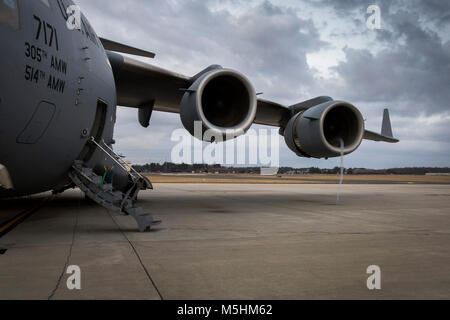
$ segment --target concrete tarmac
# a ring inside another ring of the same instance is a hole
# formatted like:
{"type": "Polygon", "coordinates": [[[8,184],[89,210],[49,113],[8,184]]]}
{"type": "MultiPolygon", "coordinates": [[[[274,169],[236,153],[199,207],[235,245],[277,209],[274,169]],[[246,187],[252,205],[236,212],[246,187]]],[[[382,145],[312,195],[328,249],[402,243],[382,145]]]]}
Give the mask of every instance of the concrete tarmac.
{"type": "MultiPolygon", "coordinates": [[[[110,212],[85,199],[79,190],[68,191],[56,198],[0,239],[0,248],[8,250],[0,256],[0,299],[375,299],[450,299],[450,186],[443,185],[342,185],[341,202],[336,204],[337,185],[155,184],[155,191],[141,192],[139,204],[164,222],[148,233],[139,233],[132,217],[110,212]],[[68,276],[65,271],[70,264],[81,267],[81,290],[68,290],[66,283],[68,276]],[[366,268],[377,264],[381,269],[381,290],[368,290],[366,268]]],[[[34,196],[34,202],[46,196],[34,196]]]]}

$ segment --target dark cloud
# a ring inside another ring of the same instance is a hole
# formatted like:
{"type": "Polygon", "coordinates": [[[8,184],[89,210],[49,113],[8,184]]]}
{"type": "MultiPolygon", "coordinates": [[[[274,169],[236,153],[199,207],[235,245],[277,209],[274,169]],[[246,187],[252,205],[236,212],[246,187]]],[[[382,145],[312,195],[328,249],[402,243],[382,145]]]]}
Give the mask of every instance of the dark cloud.
{"type": "MultiPolygon", "coordinates": [[[[363,49],[348,47],[344,48],[345,60],[333,68],[337,75],[337,79],[330,80],[331,84],[327,85],[334,94],[354,102],[367,113],[371,112],[367,105],[389,106],[393,115],[395,132],[403,141],[394,148],[380,146],[372,150],[389,150],[389,158],[402,165],[418,165],[416,164],[441,165],[450,163],[446,159],[450,154],[450,89],[450,42],[445,40],[446,34],[442,29],[446,24],[446,18],[450,9],[450,3],[446,1],[395,1],[383,2],[382,13],[382,30],[372,31],[356,27],[348,32],[357,32],[366,37],[375,39],[363,49]]],[[[341,17],[355,10],[355,5],[361,5],[362,1],[337,1],[327,4],[336,10],[341,17]]],[[[375,156],[377,152],[369,151],[364,144],[361,151],[375,156]]],[[[374,129],[380,119],[376,122],[368,121],[369,127],[374,129]]],[[[364,163],[371,163],[366,158],[364,163]]],[[[363,7],[369,3],[365,2],[363,7]]]]}
{"type": "MultiPolygon", "coordinates": [[[[418,24],[419,14],[401,10],[389,16],[391,30],[381,30],[378,34],[377,39],[385,48],[375,54],[370,49],[356,49],[348,48],[344,49],[346,60],[338,65],[335,70],[345,83],[340,89],[352,100],[371,102],[376,101],[383,101],[405,105],[404,112],[409,114],[416,113],[434,114],[449,111],[450,95],[450,47],[448,42],[444,43],[441,37],[435,32],[418,24]]],[[[397,112],[402,110],[397,108],[397,112]]]]}
{"type": "MultiPolygon", "coordinates": [[[[258,91],[264,91],[266,97],[288,104],[317,95],[330,95],[353,102],[369,117],[368,128],[379,130],[381,111],[386,106],[390,106],[395,132],[403,141],[398,145],[365,143],[359,151],[348,158],[348,165],[375,167],[403,165],[449,165],[450,147],[449,103],[450,99],[450,44],[447,33],[450,19],[450,2],[438,0],[339,0],[313,0],[291,1],[288,7],[284,1],[263,1],[250,5],[247,1],[229,0],[225,2],[193,0],[183,1],[144,1],[76,0],[99,35],[156,52],[158,57],[151,63],[191,76],[210,64],[218,64],[239,70],[250,78],[258,91]],[[333,68],[336,78],[320,79],[307,62],[307,55],[321,50],[342,50],[346,59],[333,68]],[[382,14],[382,30],[372,31],[365,27],[367,6],[378,3],[382,14]],[[303,5],[312,7],[312,17],[298,17],[303,5]],[[349,41],[344,49],[341,43],[347,39],[357,39],[358,43],[349,41]],[[328,34],[323,34],[330,26],[333,30],[328,34]],[[322,39],[331,39],[329,44],[322,39]],[[387,155],[380,159],[379,154],[387,155]]],[[[169,160],[172,143],[169,142],[172,130],[181,126],[178,116],[157,113],[152,120],[151,128],[145,129],[139,127],[135,110],[120,110],[116,134],[119,150],[130,155],[132,160],[140,162],[169,160]]],[[[310,165],[335,166],[335,161],[317,162],[298,158],[283,146],[281,154],[283,165],[304,166],[310,165]]]]}
{"type": "Polygon", "coordinates": [[[318,8],[332,8],[339,17],[349,17],[359,14],[358,18],[354,20],[355,24],[360,23],[362,18],[367,18],[368,15],[366,11],[370,5],[376,5],[380,7],[383,19],[388,18],[393,11],[402,10],[406,10],[412,14],[419,14],[422,22],[428,22],[440,28],[450,26],[450,3],[446,0],[341,0],[337,1],[333,0],[305,0],[318,8]]]}
{"type": "Polygon", "coordinates": [[[448,1],[438,0],[414,0],[414,4],[417,12],[423,13],[427,21],[434,22],[437,26],[441,27],[450,26],[450,5],[448,1]]]}
{"type": "Polygon", "coordinates": [[[391,5],[396,1],[392,0],[338,0],[340,1],[332,0],[307,0],[305,1],[316,6],[314,7],[320,8],[329,7],[333,9],[338,16],[342,17],[351,18],[356,13],[361,13],[363,16],[367,14],[367,8],[371,5],[375,5],[379,6],[382,12],[389,12],[391,5]]]}
{"type": "Polygon", "coordinates": [[[259,91],[263,91],[268,97],[291,102],[313,86],[314,79],[306,58],[307,53],[317,51],[328,45],[320,39],[320,34],[312,21],[299,18],[294,9],[281,7],[267,1],[248,9],[237,15],[233,15],[226,10],[211,10],[206,1],[194,0],[177,2],[176,5],[166,1],[132,1],[122,2],[118,5],[111,5],[110,1],[101,0],[95,1],[77,1],[88,14],[95,14],[96,19],[91,19],[98,32],[105,36],[155,51],[157,55],[157,59],[167,66],[181,68],[180,72],[194,74],[211,64],[218,64],[239,70],[249,76],[259,91]]]}

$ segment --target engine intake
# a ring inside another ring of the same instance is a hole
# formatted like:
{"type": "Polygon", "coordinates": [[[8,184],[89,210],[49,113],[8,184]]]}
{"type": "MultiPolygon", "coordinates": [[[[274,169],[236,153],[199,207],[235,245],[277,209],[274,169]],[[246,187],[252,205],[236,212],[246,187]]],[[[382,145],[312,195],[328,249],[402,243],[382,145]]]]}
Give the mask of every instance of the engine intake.
{"type": "Polygon", "coordinates": [[[255,118],[257,109],[257,102],[255,90],[247,78],[241,74],[235,71],[226,69],[218,69],[206,73],[196,80],[183,96],[180,107],[180,116],[184,127],[195,137],[195,122],[198,121],[202,123],[202,140],[209,141],[213,140],[210,136],[222,136],[223,140],[236,137],[246,133],[252,124],[255,118]],[[204,131],[209,130],[209,135],[205,136],[204,131]]]}
{"type": "Polygon", "coordinates": [[[356,150],[360,145],[362,141],[364,133],[364,120],[359,110],[349,103],[340,101],[329,101],[300,112],[289,121],[284,132],[284,137],[288,147],[298,155],[303,157],[324,158],[335,157],[341,155],[341,141],[343,141],[344,149],[344,154],[349,154],[356,150]]]}

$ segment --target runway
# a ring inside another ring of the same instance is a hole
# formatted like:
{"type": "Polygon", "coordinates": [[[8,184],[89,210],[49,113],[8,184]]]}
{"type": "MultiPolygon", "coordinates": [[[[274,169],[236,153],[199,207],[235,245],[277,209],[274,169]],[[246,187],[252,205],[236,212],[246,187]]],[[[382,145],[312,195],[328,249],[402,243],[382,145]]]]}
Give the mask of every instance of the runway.
{"type": "MultiPolygon", "coordinates": [[[[162,220],[162,224],[149,233],[138,233],[133,218],[110,212],[85,199],[79,190],[71,190],[61,194],[0,239],[0,249],[8,249],[0,257],[0,299],[331,299],[450,299],[450,187],[446,185],[342,185],[341,202],[336,204],[337,185],[315,184],[302,185],[240,184],[171,184],[155,184],[155,190],[140,193],[139,205],[162,220]],[[81,290],[68,290],[66,269],[71,264],[81,268],[81,290]],[[368,290],[366,268],[377,264],[381,269],[381,290],[368,290]]],[[[18,213],[12,209],[17,203],[4,201],[1,222],[18,213]]],[[[31,197],[24,205],[31,205],[49,195],[31,197]]]]}

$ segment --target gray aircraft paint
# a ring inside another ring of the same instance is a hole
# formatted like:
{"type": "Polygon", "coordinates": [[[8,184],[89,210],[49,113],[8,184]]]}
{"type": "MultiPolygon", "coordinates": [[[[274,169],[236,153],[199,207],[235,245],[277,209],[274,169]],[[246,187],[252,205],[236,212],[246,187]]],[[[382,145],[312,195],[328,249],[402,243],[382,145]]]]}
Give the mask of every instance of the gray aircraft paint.
{"type": "MultiPolygon", "coordinates": [[[[98,98],[108,104],[103,136],[106,141],[112,141],[116,110],[116,90],[112,71],[101,43],[83,16],[83,31],[69,30],[66,26],[66,19],[59,7],[58,1],[50,1],[50,8],[41,1],[19,1],[19,15],[20,27],[16,30],[3,24],[0,25],[0,38],[4,44],[8,44],[8,50],[0,50],[0,57],[2,73],[0,85],[0,163],[7,167],[15,189],[8,191],[0,190],[0,194],[12,196],[31,194],[53,189],[68,182],[67,172],[87,142],[88,136],[82,134],[83,130],[90,130],[94,121],[98,98]],[[90,28],[91,36],[86,35],[85,27],[90,28]],[[53,28],[53,42],[49,42],[53,28]],[[42,26],[46,24],[46,35],[42,26]],[[41,29],[38,35],[39,24],[41,29]]],[[[87,163],[92,167],[108,164],[101,152],[97,151],[87,163]]],[[[73,1],[63,1],[67,5],[72,5],[73,1]]]]}
{"type": "MultiPolygon", "coordinates": [[[[153,53],[98,37],[83,14],[81,30],[68,30],[66,8],[74,3],[69,0],[40,1],[2,0],[0,4],[0,38],[5,49],[0,52],[0,197],[15,197],[53,190],[57,192],[82,183],[78,178],[90,176],[91,188],[84,184],[86,194],[107,208],[118,209],[135,216],[141,231],[146,230],[154,221],[133,206],[139,190],[151,188],[150,182],[144,177],[127,173],[105,150],[112,147],[117,104],[140,109],[138,122],[147,127],[153,110],[180,113],[180,104],[183,98],[195,91],[196,86],[212,72],[223,72],[220,65],[212,65],[191,78],[122,55],[117,52],[153,57],[153,53]],[[109,168],[118,168],[114,173],[114,180],[105,191],[95,181],[109,168]],[[93,190],[104,193],[111,201],[106,204],[93,190]],[[120,205],[111,205],[119,199],[126,199],[120,205]],[[97,140],[95,144],[90,142],[92,136],[97,140]],[[131,180],[135,189],[128,187],[131,180]]],[[[288,107],[262,99],[257,99],[256,113],[251,111],[254,123],[281,127],[280,133],[284,134],[289,121],[295,117],[305,123],[317,121],[322,128],[325,115],[320,113],[324,104],[350,105],[334,101],[329,97],[319,97],[288,107]]],[[[364,139],[389,142],[399,142],[392,135],[388,111],[384,115],[382,135],[364,130],[364,139]]],[[[290,147],[301,156],[306,156],[297,144],[290,147]]],[[[320,146],[312,144],[312,155],[321,150],[320,146]]],[[[249,100],[253,101],[255,93],[250,89],[249,100]]],[[[358,135],[360,139],[364,128],[360,125],[358,135]]],[[[229,71],[231,77],[237,78],[237,72],[229,71]]],[[[319,152],[317,157],[330,155],[319,152]]],[[[198,107],[191,104],[186,107],[198,107]]]]}

